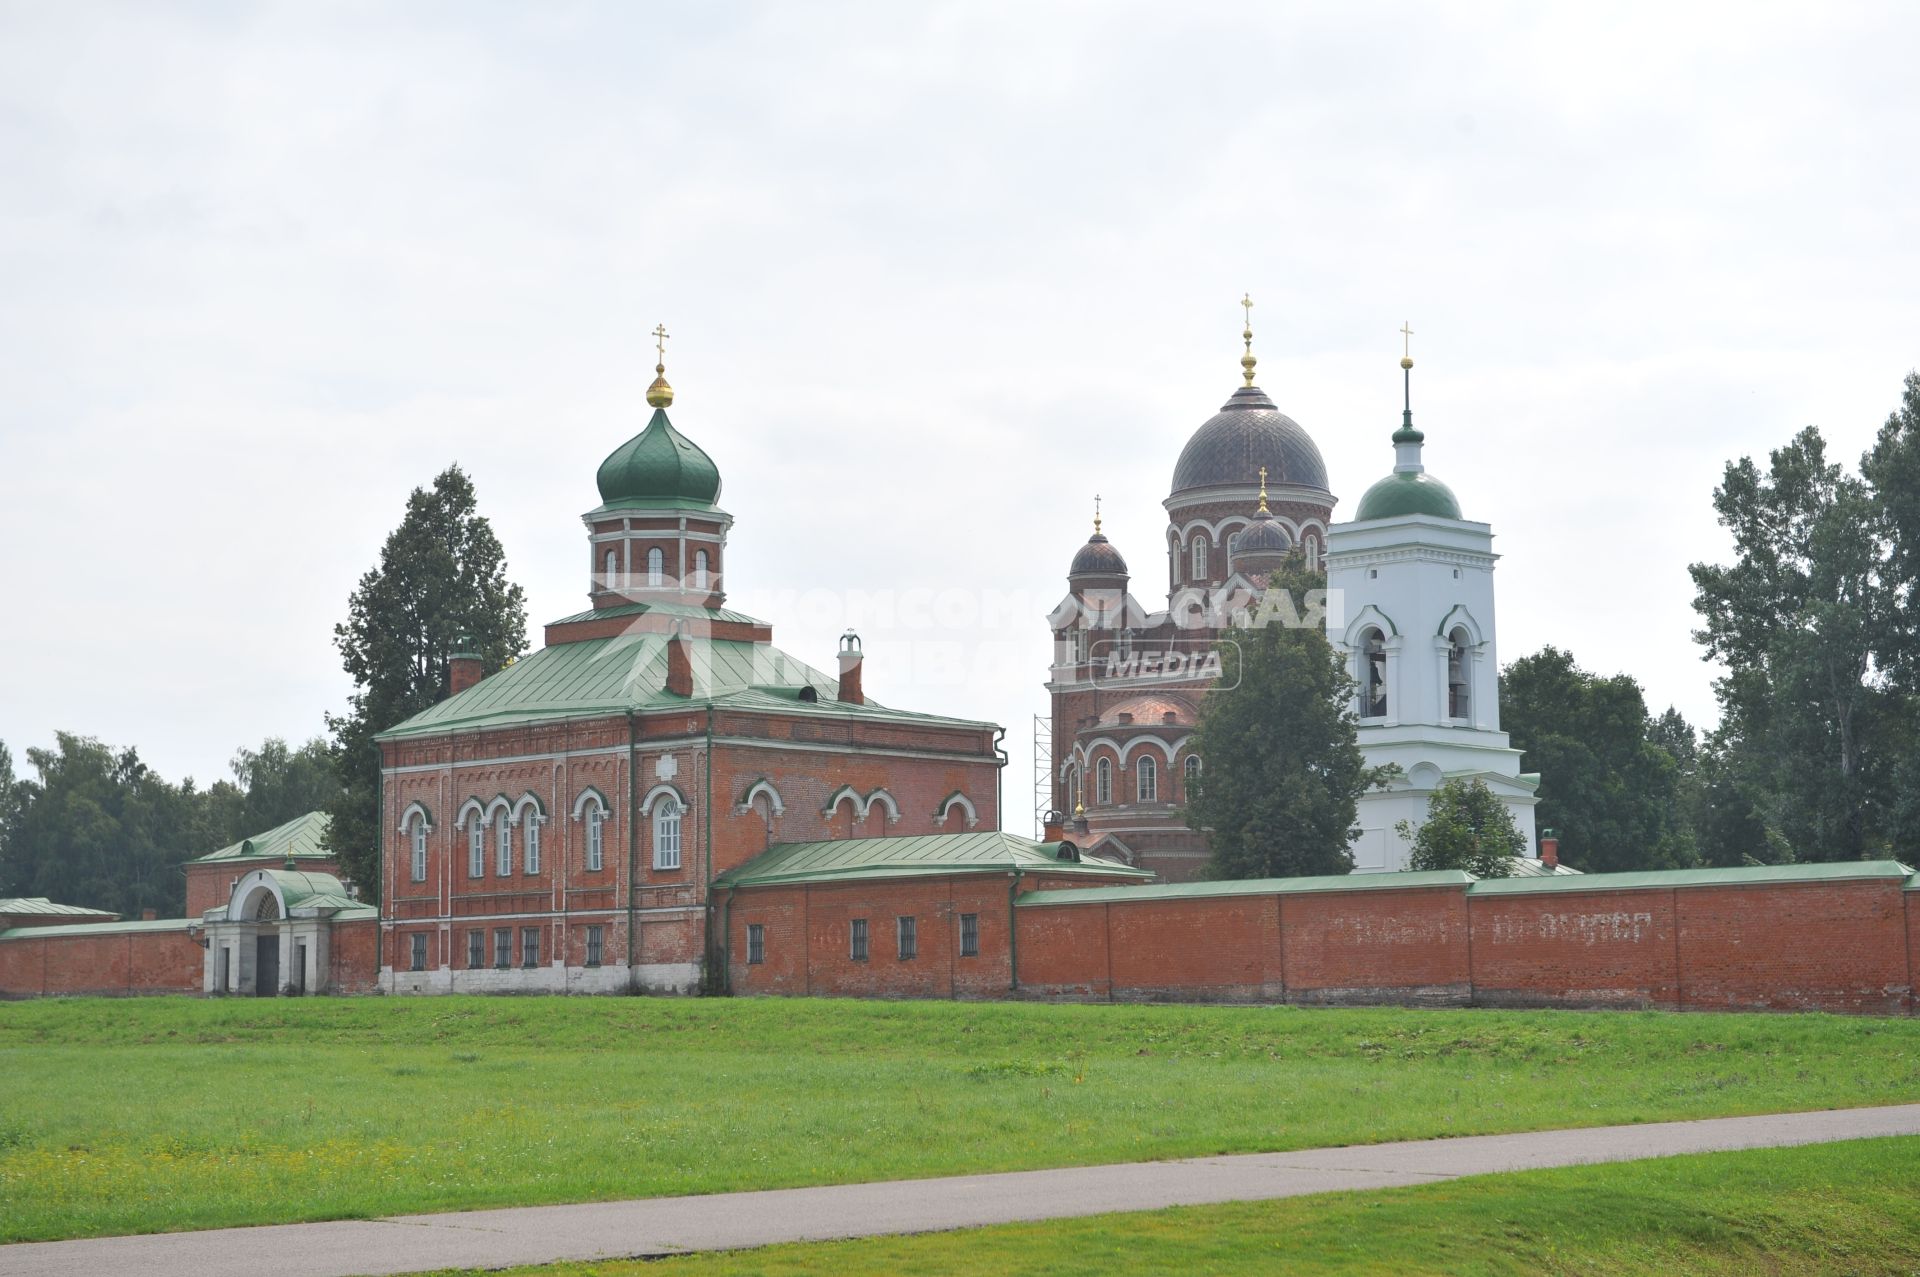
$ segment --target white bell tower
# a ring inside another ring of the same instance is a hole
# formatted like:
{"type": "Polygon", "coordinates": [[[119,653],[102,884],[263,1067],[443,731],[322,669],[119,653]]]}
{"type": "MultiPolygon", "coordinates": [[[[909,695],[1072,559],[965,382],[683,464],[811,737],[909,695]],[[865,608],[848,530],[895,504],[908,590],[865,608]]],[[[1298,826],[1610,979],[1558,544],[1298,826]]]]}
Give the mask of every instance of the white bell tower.
{"type": "Polygon", "coordinates": [[[1328,528],[1328,636],[1358,684],[1358,739],[1370,765],[1397,764],[1402,773],[1388,788],[1363,795],[1359,807],[1360,836],[1352,848],[1357,872],[1405,869],[1411,850],[1395,829],[1400,820],[1425,821],[1430,794],[1447,779],[1480,779],[1507,803],[1532,855],[1536,854],[1534,809],[1539,776],[1520,772],[1521,757],[1499,725],[1493,538],[1490,524],[1466,521],[1450,488],[1426,472],[1421,457],[1424,435],[1413,428],[1410,406],[1410,357],[1402,357],[1407,397],[1401,428],[1394,433],[1395,469],[1364,494],[1352,520],[1328,528]]]}

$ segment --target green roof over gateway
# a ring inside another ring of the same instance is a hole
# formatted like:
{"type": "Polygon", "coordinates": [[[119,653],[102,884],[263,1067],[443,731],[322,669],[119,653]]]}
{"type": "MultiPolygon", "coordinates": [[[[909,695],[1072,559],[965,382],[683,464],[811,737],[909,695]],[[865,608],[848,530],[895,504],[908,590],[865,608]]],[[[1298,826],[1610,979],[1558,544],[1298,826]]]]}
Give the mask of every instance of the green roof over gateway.
{"type": "Polygon", "coordinates": [[[551,719],[685,708],[694,705],[902,723],[994,729],[994,724],[895,710],[874,703],[852,704],[837,701],[838,682],[766,643],[692,638],[693,698],[682,697],[665,691],[669,635],[661,633],[637,633],[547,646],[378,735],[382,740],[506,726],[551,719]]]}
{"type": "Polygon", "coordinates": [[[326,813],[316,811],[303,814],[274,828],[188,862],[200,863],[263,859],[282,861],[288,859],[331,859],[334,854],[322,845],[331,819],[326,813]]]}
{"type": "Polygon", "coordinates": [[[725,888],[983,873],[1039,873],[1151,879],[1152,873],[1114,861],[1082,854],[1078,860],[1060,860],[1060,844],[1040,842],[1003,831],[978,831],[956,834],[844,839],[778,844],[751,861],[719,876],[713,886],[725,888]]]}

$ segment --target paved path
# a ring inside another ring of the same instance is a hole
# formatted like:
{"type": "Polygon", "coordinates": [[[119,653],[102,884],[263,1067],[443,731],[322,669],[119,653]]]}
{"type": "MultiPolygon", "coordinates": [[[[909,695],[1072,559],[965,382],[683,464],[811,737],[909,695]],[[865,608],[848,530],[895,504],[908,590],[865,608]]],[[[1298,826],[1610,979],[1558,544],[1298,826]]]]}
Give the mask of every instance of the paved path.
{"type": "Polygon", "coordinates": [[[558,1261],[643,1257],[786,1242],[941,1230],[1001,1223],[1412,1184],[1488,1173],[1734,1149],[1784,1146],[1881,1136],[1920,1134],[1920,1104],[1449,1139],[1262,1154],[703,1196],[496,1210],[0,1246],[0,1277],[100,1277],[109,1273],[159,1277],[339,1277],[558,1261]]]}

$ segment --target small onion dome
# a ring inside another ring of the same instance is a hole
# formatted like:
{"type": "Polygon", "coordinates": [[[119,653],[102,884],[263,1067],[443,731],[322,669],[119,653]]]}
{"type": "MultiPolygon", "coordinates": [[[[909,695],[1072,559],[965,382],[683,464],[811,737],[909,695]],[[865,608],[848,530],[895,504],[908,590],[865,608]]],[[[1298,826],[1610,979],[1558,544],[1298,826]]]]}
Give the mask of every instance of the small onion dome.
{"type": "Polygon", "coordinates": [[[1269,514],[1257,518],[1233,541],[1231,553],[1232,563],[1236,570],[1263,571],[1278,567],[1294,549],[1293,538],[1285,528],[1269,514]]]}
{"type": "Polygon", "coordinates": [[[706,453],[674,428],[663,409],[657,407],[644,431],[609,454],[597,472],[597,485],[606,506],[688,506],[711,507],[719,496],[720,480],[718,469],[706,453]]]}
{"type": "Polygon", "coordinates": [[[1376,482],[1361,498],[1354,517],[1358,521],[1392,518],[1410,515],[1425,515],[1454,520],[1463,518],[1456,496],[1447,485],[1424,471],[1398,471],[1376,482]]]}
{"type": "Polygon", "coordinates": [[[1069,570],[1069,577],[1093,576],[1126,577],[1129,571],[1120,553],[1101,532],[1096,531],[1074,557],[1069,570]]]}

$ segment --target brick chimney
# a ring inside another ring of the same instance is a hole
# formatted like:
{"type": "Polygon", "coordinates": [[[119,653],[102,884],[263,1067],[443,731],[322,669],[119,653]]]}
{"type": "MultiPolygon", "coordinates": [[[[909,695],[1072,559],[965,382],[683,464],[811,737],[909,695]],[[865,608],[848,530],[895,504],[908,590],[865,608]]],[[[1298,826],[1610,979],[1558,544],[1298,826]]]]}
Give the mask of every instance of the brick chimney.
{"type": "Polygon", "coordinates": [[[859,636],[850,629],[841,637],[839,655],[839,681],[838,700],[845,703],[864,704],[861,673],[862,652],[859,636]]]}
{"type": "Polygon", "coordinates": [[[665,689],[668,693],[689,698],[694,694],[694,684],[691,660],[691,642],[683,628],[675,631],[668,640],[668,662],[665,689]]]}
{"type": "Polygon", "coordinates": [[[484,663],[479,654],[464,649],[449,655],[449,696],[457,695],[476,685],[485,676],[484,663]]]}
{"type": "Polygon", "coordinates": [[[1064,813],[1056,809],[1050,809],[1046,812],[1044,820],[1043,841],[1053,843],[1064,841],[1066,837],[1066,825],[1064,813]]]}
{"type": "Polygon", "coordinates": [[[1559,866],[1557,833],[1550,829],[1545,829],[1540,832],[1539,859],[1544,867],[1551,871],[1559,866]]]}
{"type": "Polygon", "coordinates": [[[157,910],[153,908],[144,908],[141,916],[143,921],[153,921],[157,919],[157,910]]]}

